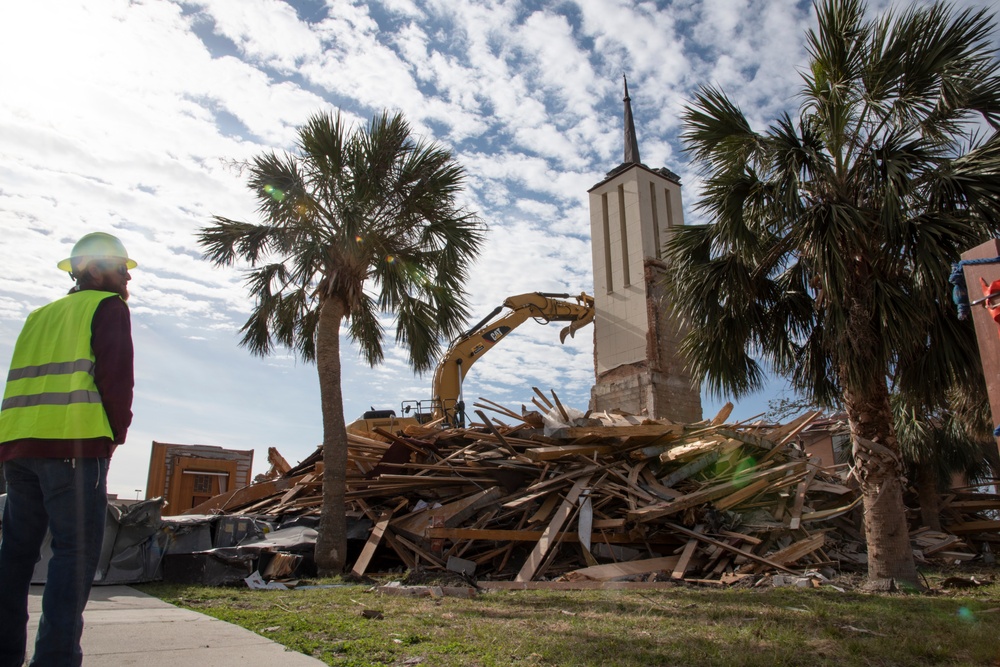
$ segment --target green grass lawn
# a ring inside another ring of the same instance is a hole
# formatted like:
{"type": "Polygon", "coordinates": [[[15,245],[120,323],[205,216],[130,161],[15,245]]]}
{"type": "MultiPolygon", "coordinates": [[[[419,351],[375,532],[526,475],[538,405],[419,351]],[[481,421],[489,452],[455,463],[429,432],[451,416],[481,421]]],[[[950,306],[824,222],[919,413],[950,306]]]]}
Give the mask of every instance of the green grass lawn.
{"type": "MultiPolygon", "coordinates": [[[[421,665],[438,666],[564,665],[677,666],[739,665],[768,667],[808,665],[908,666],[919,665],[968,665],[1000,667],[1000,576],[994,584],[957,591],[936,590],[923,594],[867,594],[854,590],[774,588],[718,589],[679,585],[666,590],[485,592],[472,599],[386,596],[369,587],[354,585],[302,590],[274,591],[153,584],[138,587],[162,599],[244,627],[291,648],[337,666],[421,665]],[[381,618],[365,618],[364,610],[381,612],[381,618]]],[[[928,578],[935,588],[942,576],[928,578]]],[[[978,576],[992,576],[985,569],[978,576]]]]}

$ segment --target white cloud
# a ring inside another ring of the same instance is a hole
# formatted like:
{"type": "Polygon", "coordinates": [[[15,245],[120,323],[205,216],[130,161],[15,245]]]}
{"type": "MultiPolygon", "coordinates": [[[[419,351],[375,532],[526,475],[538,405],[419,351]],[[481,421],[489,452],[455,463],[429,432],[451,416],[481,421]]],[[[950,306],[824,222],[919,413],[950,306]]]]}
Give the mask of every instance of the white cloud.
{"type": "MultiPolygon", "coordinates": [[[[6,364],[27,311],[65,293],[71,281],[54,267],[81,234],[98,229],[118,234],[139,263],[131,286],[138,375],[135,424],[112,469],[112,486],[127,492],[145,484],[149,440],[200,442],[240,447],[276,445],[290,461],[306,457],[321,438],[316,369],[283,350],[263,361],[237,345],[251,306],[239,268],[215,268],[202,259],[196,233],[216,215],[255,221],[255,202],[234,164],[266,150],[292,150],[296,127],[315,112],[341,109],[349,123],[362,124],[380,109],[401,110],[420,136],[449,145],[470,176],[462,199],[481,212],[491,231],[468,288],[475,320],[511,295],[529,291],[578,292],[592,289],[588,190],[622,159],[622,73],[627,73],[643,160],[681,173],[689,213],[701,183],[678,142],[680,112],[698,84],[720,83],[759,128],[792,102],[805,52],[801,35],[813,21],[809,3],[799,0],[575,0],[561,3],[500,0],[36,0],[8,4],[0,29],[0,187],[0,366],[6,364]]],[[[556,326],[524,324],[469,373],[468,395],[530,406],[530,384],[557,391],[566,402],[585,409],[593,371],[591,330],[559,346],[556,326]]],[[[389,346],[383,366],[369,370],[345,337],[343,345],[346,414],[430,396],[430,376],[413,377],[402,351],[389,346]]],[[[962,6],[989,7],[987,1],[960,0],[962,6]]]]}

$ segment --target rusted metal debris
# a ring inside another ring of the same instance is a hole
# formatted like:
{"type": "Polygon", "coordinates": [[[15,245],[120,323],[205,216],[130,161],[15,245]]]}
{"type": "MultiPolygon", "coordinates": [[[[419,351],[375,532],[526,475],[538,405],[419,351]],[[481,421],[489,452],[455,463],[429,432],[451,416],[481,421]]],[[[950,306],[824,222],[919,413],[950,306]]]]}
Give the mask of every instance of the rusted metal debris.
{"type": "MultiPolygon", "coordinates": [[[[797,445],[797,437],[819,414],[809,413],[784,425],[727,424],[727,409],[714,419],[689,425],[606,413],[575,419],[550,403],[548,416],[522,409],[520,414],[481,398],[475,406],[503,416],[489,421],[480,409],[480,424],[460,429],[443,429],[433,425],[411,426],[400,433],[349,434],[348,511],[350,518],[371,522],[367,541],[350,566],[356,576],[395,569],[455,570],[477,579],[520,583],[543,580],[581,581],[670,580],[728,584],[759,574],[795,574],[822,567],[864,569],[866,560],[860,524],[860,496],[849,483],[846,466],[818,467],[797,445]]],[[[192,510],[278,518],[318,515],[321,509],[322,451],[317,452],[279,477],[223,494],[192,510]]],[[[972,559],[978,551],[966,535],[917,528],[911,537],[918,559],[972,559]]],[[[954,526],[996,531],[980,511],[1000,508],[1000,496],[953,497],[945,505],[954,526]]]]}

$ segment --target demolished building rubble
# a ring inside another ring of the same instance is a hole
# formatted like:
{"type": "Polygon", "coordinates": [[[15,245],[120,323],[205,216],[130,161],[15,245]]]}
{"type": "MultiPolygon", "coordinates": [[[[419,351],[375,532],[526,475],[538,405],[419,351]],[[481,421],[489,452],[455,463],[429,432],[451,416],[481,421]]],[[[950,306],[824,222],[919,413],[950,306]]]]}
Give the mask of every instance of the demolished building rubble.
{"type": "MultiPolygon", "coordinates": [[[[442,428],[436,425],[410,426],[400,432],[349,433],[349,467],[346,495],[353,543],[351,571],[356,576],[399,570],[455,571],[476,579],[522,583],[541,580],[581,581],[666,580],[727,584],[763,574],[800,574],[808,568],[864,569],[866,561],[860,518],[860,495],[851,483],[849,465],[817,466],[798,445],[800,434],[813,426],[819,413],[808,413],[784,425],[728,424],[728,409],[712,420],[687,425],[612,413],[578,415],[536,389],[538,411],[513,411],[483,398],[476,404],[479,423],[466,428],[442,428]]],[[[322,449],[295,466],[247,487],[221,494],[190,512],[245,516],[278,528],[291,524],[315,525],[322,506],[322,449]]],[[[1000,509],[1000,495],[952,493],[945,498],[945,531],[934,531],[915,525],[911,535],[918,560],[964,561],[997,544],[1000,524],[983,512],[1000,509]]],[[[283,567],[271,568],[273,577],[292,577],[309,558],[300,548],[293,559],[277,556],[283,567]]],[[[244,545],[233,548],[274,557],[282,550],[244,545]]]]}

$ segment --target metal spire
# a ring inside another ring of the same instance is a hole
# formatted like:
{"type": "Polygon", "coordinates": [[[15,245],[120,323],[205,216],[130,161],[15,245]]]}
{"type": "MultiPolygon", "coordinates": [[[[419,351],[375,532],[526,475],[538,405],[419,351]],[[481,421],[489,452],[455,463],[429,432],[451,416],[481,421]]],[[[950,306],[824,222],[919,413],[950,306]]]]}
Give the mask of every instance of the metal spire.
{"type": "Polygon", "coordinates": [[[637,164],[641,162],[639,152],[632,113],[626,78],[623,73],[624,88],[624,164],[637,164]]]}

